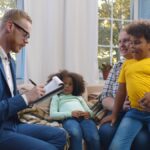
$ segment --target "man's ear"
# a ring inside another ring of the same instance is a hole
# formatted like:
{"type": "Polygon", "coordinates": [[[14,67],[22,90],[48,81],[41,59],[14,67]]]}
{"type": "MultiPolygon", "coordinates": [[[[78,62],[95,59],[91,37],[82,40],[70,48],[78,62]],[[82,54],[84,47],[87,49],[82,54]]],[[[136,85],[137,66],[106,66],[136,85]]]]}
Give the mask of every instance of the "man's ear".
{"type": "Polygon", "coordinates": [[[14,27],[13,24],[13,22],[11,21],[7,21],[6,24],[6,28],[7,32],[12,32],[14,27]]]}

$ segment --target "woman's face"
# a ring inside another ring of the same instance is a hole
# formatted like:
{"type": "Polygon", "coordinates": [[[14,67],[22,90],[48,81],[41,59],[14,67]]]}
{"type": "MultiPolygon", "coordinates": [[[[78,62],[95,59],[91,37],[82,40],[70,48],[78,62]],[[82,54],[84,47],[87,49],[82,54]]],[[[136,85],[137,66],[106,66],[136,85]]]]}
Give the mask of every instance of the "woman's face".
{"type": "Polygon", "coordinates": [[[66,94],[72,94],[73,90],[73,82],[71,77],[65,77],[63,81],[64,83],[64,89],[63,93],[66,94]]]}
{"type": "Polygon", "coordinates": [[[122,56],[128,59],[131,58],[132,58],[132,54],[130,50],[129,51],[130,43],[130,36],[125,32],[127,31],[121,31],[119,35],[119,50],[122,56]]]}

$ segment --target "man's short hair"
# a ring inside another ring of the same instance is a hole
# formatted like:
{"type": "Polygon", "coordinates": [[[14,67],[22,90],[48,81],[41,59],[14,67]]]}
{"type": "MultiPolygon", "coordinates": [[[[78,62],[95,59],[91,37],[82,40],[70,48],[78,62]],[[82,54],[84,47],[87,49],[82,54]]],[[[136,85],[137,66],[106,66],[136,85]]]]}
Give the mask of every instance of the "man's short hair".
{"type": "Polygon", "coordinates": [[[25,11],[17,9],[9,9],[11,10],[7,10],[4,15],[1,19],[1,23],[4,24],[9,20],[16,21],[20,20],[21,19],[25,19],[31,23],[32,25],[32,19],[31,18],[25,11]]]}

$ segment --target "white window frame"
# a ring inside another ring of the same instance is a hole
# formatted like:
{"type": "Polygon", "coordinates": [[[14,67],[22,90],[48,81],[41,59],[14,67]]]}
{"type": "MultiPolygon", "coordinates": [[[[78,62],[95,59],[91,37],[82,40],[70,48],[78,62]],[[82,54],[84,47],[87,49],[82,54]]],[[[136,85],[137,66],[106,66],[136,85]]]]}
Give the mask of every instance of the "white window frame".
{"type": "Polygon", "coordinates": [[[101,18],[98,20],[105,20],[105,19],[111,22],[110,35],[110,44],[108,45],[102,45],[98,44],[98,50],[101,46],[101,48],[109,48],[110,49],[109,54],[110,52],[110,64],[112,64],[113,56],[113,50],[114,48],[118,48],[118,46],[114,45],[113,44],[113,30],[112,26],[114,21],[118,21],[123,22],[121,21],[128,22],[129,22],[136,17],[135,16],[136,15],[139,13],[135,12],[135,10],[138,11],[137,6],[138,8],[138,0],[133,0],[135,1],[131,0],[131,1],[135,3],[133,5],[137,7],[130,8],[131,10],[132,15],[131,16],[132,19],[131,20],[127,20],[117,19],[113,18],[113,6],[112,4],[111,11],[111,17],[109,18],[101,18]],[[134,14],[134,17],[133,15],[134,14]]]}

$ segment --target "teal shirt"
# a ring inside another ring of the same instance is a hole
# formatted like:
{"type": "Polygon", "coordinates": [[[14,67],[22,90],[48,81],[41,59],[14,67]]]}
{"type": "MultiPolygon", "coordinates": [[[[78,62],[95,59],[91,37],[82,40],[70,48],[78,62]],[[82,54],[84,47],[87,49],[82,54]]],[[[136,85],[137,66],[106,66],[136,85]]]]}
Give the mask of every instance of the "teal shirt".
{"type": "Polygon", "coordinates": [[[56,95],[52,97],[51,105],[50,106],[50,117],[55,120],[62,120],[67,118],[72,117],[72,111],[78,111],[76,110],[87,112],[89,112],[92,118],[93,114],[93,113],[90,109],[85,101],[82,96],[78,96],[68,95],[60,94],[62,95],[56,95]]]}

